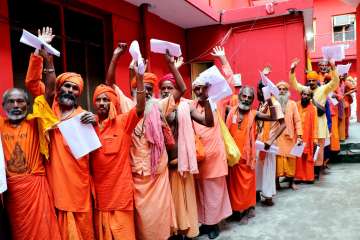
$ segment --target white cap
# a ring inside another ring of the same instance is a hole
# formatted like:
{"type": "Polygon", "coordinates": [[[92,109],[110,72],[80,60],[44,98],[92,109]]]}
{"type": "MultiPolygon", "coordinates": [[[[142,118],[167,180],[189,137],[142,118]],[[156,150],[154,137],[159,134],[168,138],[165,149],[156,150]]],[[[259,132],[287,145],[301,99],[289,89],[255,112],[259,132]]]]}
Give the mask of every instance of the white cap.
{"type": "Polygon", "coordinates": [[[205,86],[206,84],[205,80],[200,76],[199,76],[193,81],[192,86],[193,88],[197,86],[205,86]]]}

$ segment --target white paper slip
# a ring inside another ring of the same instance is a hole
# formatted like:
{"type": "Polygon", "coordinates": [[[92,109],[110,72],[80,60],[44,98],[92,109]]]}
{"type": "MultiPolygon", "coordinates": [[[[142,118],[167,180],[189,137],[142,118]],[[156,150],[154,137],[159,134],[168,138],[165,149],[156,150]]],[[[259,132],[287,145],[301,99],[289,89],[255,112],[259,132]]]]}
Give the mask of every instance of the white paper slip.
{"type": "Polygon", "coordinates": [[[265,144],[262,142],[258,140],[256,140],[256,150],[267,152],[274,153],[272,154],[277,154],[279,149],[277,146],[273,145],[270,146],[269,150],[266,151],[264,148],[265,148],[265,144]]]}
{"type": "Polygon", "coordinates": [[[300,145],[296,144],[295,144],[290,153],[292,155],[297,157],[301,157],[303,153],[305,146],[306,143],[304,143],[300,145]]]}
{"type": "Polygon", "coordinates": [[[336,61],[342,61],[345,57],[345,52],[346,46],[343,44],[338,44],[340,45],[323,46],[322,49],[323,58],[327,60],[333,59],[336,61]]]}
{"type": "Polygon", "coordinates": [[[241,86],[242,84],[242,78],[241,74],[234,74],[233,77],[233,82],[232,82],[234,86],[241,86]]]}
{"type": "Polygon", "coordinates": [[[267,100],[271,98],[271,94],[269,86],[265,86],[267,87],[263,87],[262,90],[264,99],[267,100]]]}
{"type": "Polygon", "coordinates": [[[269,87],[270,93],[276,97],[278,98],[279,92],[279,91],[275,84],[261,71],[260,72],[261,79],[264,85],[269,87]]]}
{"type": "Polygon", "coordinates": [[[314,157],[314,162],[317,160],[320,148],[321,147],[317,146],[315,151],[314,155],[313,159],[314,157]]]}
{"type": "Polygon", "coordinates": [[[332,92],[329,97],[330,100],[335,107],[338,103],[339,103],[337,99],[336,98],[332,92]]]}
{"type": "Polygon", "coordinates": [[[60,52],[54,48],[49,44],[45,42],[41,39],[38,37],[37,37],[24,29],[22,35],[20,39],[20,42],[35,48],[37,49],[41,49],[41,45],[43,45],[46,51],[49,53],[58,57],[60,56],[60,52]]]}
{"type": "Polygon", "coordinates": [[[347,74],[348,74],[349,71],[351,67],[351,63],[350,63],[343,65],[341,64],[337,65],[336,68],[338,75],[341,76],[347,74]]]}
{"type": "Polygon", "coordinates": [[[330,139],[331,138],[326,138],[325,141],[324,147],[325,145],[325,147],[330,145],[331,144],[330,139]]]}
{"type": "Polygon", "coordinates": [[[1,139],[0,140],[0,193],[6,192],[7,188],[6,172],[5,165],[5,161],[3,149],[1,139]]]}
{"type": "Polygon", "coordinates": [[[78,159],[95,150],[100,147],[101,147],[101,143],[92,125],[90,124],[82,124],[80,119],[83,114],[79,114],[72,118],[62,122],[58,124],[59,130],[69,146],[72,153],[75,158],[78,159]]]}
{"type": "Polygon", "coordinates": [[[136,61],[136,62],[140,59],[142,59],[142,55],[141,54],[139,45],[137,40],[135,40],[130,44],[129,51],[129,52],[132,57],[132,59],[136,61]]]}
{"type": "Polygon", "coordinates": [[[168,49],[171,55],[176,57],[180,57],[182,55],[181,50],[181,48],[179,44],[174,43],[166,41],[155,39],[151,39],[150,42],[150,48],[152,52],[165,54],[167,49],[168,49]]]}
{"type": "Polygon", "coordinates": [[[209,99],[210,99],[214,102],[218,102],[220,100],[224,98],[232,95],[232,91],[229,85],[224,77],[221,73],[216,66],[213,66],[208,69],[200,73],[200,74],[197,79],[199,79],[204,82],[211,85],[210,86],[208,91],[209,99]]]}

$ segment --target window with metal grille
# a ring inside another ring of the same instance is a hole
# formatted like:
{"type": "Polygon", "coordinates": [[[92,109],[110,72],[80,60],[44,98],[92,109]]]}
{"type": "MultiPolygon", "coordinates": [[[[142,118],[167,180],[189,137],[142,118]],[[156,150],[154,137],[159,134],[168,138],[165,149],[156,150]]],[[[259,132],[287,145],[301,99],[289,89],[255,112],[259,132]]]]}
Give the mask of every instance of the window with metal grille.
{"type": "Polygon", "coordinates": [[[332,17],[333,31],[333,42],[355,41],[356,32],[355,34],[356,28],[356,19],[355,14],[347,14],[345,15],[334,16],[332,17]]]}

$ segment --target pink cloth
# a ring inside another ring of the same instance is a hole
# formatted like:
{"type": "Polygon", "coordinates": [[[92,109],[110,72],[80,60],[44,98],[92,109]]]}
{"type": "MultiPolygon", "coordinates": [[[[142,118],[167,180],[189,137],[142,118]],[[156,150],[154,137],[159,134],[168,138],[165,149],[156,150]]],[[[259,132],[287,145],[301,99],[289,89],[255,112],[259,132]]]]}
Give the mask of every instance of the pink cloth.
{"type": "Polygon", "coordinates": [[[164,138],[162,130],[162,124],[159,107],[155,104],[154,103],[149,113],[146,114],[144,122],[146,131],[145,132],[145,136],[150,145],[151,151],[151,174],[154,175],[157,169],[157,166],[159,162],[160,157],[164,150],[164,138]]]}
{"type": "Polygon", "coordinates": [[[227,188],[226,177],[225,176],[221,177],[208,179],[196,179],[196,188],[198,211],[198,217],[201,224],[211,225],[218,224],[222,220],[226,218],[232,214],[232,210],[227,188]]]}
{"type": "Polygon", "coordinates": [[[194,133],[192,130],[192,122],[190,114],[190,107],[188,101],[181,101],[179,104],[177,109],[178,113],[178,170],[181,176],[185,172],[190,172],[191,174],[195,174],[199,172],[197,162],[196,155],[195,138],[194,133]]]}

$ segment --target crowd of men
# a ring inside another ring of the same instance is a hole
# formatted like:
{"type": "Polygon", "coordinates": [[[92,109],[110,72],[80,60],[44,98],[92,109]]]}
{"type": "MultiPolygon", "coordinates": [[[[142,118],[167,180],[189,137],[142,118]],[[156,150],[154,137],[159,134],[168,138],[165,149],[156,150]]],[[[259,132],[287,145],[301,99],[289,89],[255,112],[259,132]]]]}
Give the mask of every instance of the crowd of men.
{"type": "MultiPolygon", "coordinates": [[[[225,219],[245,224],[255,216],[255,205],[258,200],[265,207],[274,206],[273,198],[280,187],[280,180],[287,181],[292,189],[296,190],[298,183],[314,183],[331,158],[340,150],[340,142],[348,137],[351,95],[356,90],[353,82],[346,76],[337,76],[334,61],[320,63],[320,73],[309,71],[306,75],[307,82],[304,86],[296,80],[296,67],[299,61],[295,59],[290,68],[289,80],[276,83],[280,94],[266,99],[262,91],[265,86],[263,81],[258,82],[256,90],[249,86],[242,86],[231,69],[223,48],[216,46],[211,54],[221,61],[223,73],[232,89],[233,95],[218,102],[215,111],[208,99],[209,84],[199,78],[191,84],[196,100],[182,98],[187,88],[178,69],[182,63],[181,59],[175,59],[168,51],[165,57],[170,73],[160,78],[150,72],[144,72],[145,66],[132,62],[129,67],[133,99],[126,97],[115,83],[115,71],[118,59],[125,52],[126,44],[119,44],[113,54],[104,84],[97,86],[93,94],[94,114],[83,109],[79,104],[79,98],[83,94],[84,82],[78,73],[66,72],[56,76],[52,56],[43,49],[38,49],[31,55],[25,83],[28,92],[34,97],[33,112],[29,114],[30,104],[28,94],[22,89],[14,88],[4,92],[2,106],[8,116],[0,120],[1,137],[5,159],[8,190],[1,196],[8,220],[2,217],[0,229],[2,236],[9,229],[12,239],[99,239],[144,240],[191,239],[205,233],[211,240],[219,236],[219,222],[225,219]],[[82,124],[92,124],[103,146],[78,160],[73,156],[57,124],[80,114],[82,124]],[[228,166],[226,150],[221,125],[226,125],[241,154],[240,160],[232,167],[228,166]],[[292,147],[305,144],[301,158],[290,154],[292,147]],[[290,92],[291,88],[299,93],[301,100],[297,102],[291,99],[290,92]],[[256,140],[264,143],[264,151],[256,151],[256,140]],[[160,91],[160,99],[155,98],[153,90],[158,87],[160,91]],[[275,144],[279,149],[277,153],[268,151],[275,144]],[[257,107],[253,106],[256,94],[259,103],[257,107]],[[337,105],[331,98],[337,98],[337,105]]],[[[51,28],[45,28],[38,35],[50,44],[53,37],[51,28]]]]}

